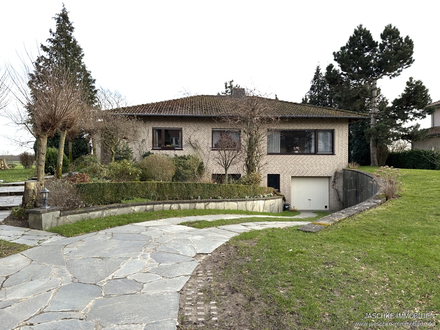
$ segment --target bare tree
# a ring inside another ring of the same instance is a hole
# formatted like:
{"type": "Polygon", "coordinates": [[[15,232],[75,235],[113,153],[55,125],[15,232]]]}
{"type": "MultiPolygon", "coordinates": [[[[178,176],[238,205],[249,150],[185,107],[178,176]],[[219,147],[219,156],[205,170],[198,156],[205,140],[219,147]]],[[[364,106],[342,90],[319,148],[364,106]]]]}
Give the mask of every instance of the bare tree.
{"type": "Polygon", "coordinates": [[[225,174],[224,183],[228,185],[228,172],[230,167],[236,164],[240,160],[241,152],[240,144],[228,131],[220,132],[220,138],[214,147],[216,148],[217,152],[214,159],[224,170],[225,174]]]}
{"type": "Polygon", "coordinates": [[[258,93],[254,91],[249,91],[244,96],[244,90],[240,89],[238,93],[232,93],[228,102],[231,113],[224,120],[241,131],[241,139],[244,156],[244,167],[246,174],[256,173],[260,171],[263,165],[264,153],[264,145],[267,135],[267,125],[272,122],[278,119],[273,113],[273,109],[271,105],[272,100],[263,97],[258,93]]]}
{"type": "Polygon", "coordinates": [[[118,115],[108,111],[100,111],[99,131],[101,134],[101,144],[105,146],[111,153],[111,162],[114,162],[117,150],[123,143],[132,142],[138,138],[140,126],[136,118],[132,118],[122,115],[118,115]]]}
{"type": "Polygon", "coordinates": [[[81,108],[83,101],[83,94],[77,83],[68,72],[56,67],[50,67],[44,70],[40,70],[38,74],[35,78],[28,82],[28,78],[32,76],[36,71],[35,63],[31,66],[32,70],[23,63],[24,74],[21,74],[17,71],[11,68],[9,74],[13,86],[10,90],[17,101],[20,108],[16,114],[15,122],[25,126],[32,135],[37,138],[37,157],[36,161],[37,179],[40,184],[44,185],[45,161],[48,137],[53,136],[57,129],[77,115],[79,107],[81,108]]]}
{"type": "Polygon", "coordinates": [[[6,72],[4,72],[0,71],[0,110],[1,110],[6,107],[7,103],[7,96],[8,88],[6,84],[7,75],[6,72]]]}
{"type": "Polygon", "coordinates": [[[124,143],[131,142],[135,142],[139,136],[140,125],[136,118],[117,114],[111,110],[127,106],[127,101],[125,97],[117,91],[109,91],[111,90],[101,88],[98,92],[98,104],[99,110],[93,115],[97,117],[97,131],[100,135],[101,145],[106,147],[111,154],[111,162],[115,161],[116,152],[124,143]]]}

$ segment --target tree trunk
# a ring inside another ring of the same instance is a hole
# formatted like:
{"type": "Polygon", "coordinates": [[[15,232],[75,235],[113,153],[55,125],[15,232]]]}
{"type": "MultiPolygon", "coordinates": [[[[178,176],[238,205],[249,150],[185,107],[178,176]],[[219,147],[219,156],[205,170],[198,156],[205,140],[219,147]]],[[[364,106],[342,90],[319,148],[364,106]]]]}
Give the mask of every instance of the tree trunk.
{"type": "MultiPolygon", "coordinates": [[[[370,116],[371,118],[370,127],[373,129],[376,123],[377,103],[377,80],[372,81],[372,107],[370,116]]],[[[377,153],[377,147],[375,142],[376,138],[376,137],[373,133],[370,138],[370,165],[373,166],[378,166],[377,153]]]]}
{"type": "Polygon", "coordinates": [[[228,180],[229,182],[228,177],[228,169],[225,168],[225,173],[224,184],[228,184],[228,180]]]}
{"type": "Polygon", "coordinates": [[[69,140],[68,143],[68,145],[69,159],[70,165],[73,161],[73,141],[69,140]]]}
{"type": "Polygon", "coordinates": [[[59,144],[57,161],[56,170],[56,178],[61,180],[62,176],[63,157],[64,155],[64,146],[67,133],[67,130],[63,130],[60,134],[60,139],[59,144]]]}
{"type": "Polygon", "coordinates": [[[40,191],[40,184],[36,181],[26,181],[25,183],[25,187],[24,194],[22,200],[22,207],[26,209],[33,208],[37,207],[36,206],[38,195],[40,191]]]}
{"type": "Polygon", "coordinates": [[[37,180],[42,188],[44,186],[45,166],[45,162],[47,146],[47,140],[48,136],[47,132],[42,132],[39,136],[37,140],[37,159],[36,164],[37,180]]]}

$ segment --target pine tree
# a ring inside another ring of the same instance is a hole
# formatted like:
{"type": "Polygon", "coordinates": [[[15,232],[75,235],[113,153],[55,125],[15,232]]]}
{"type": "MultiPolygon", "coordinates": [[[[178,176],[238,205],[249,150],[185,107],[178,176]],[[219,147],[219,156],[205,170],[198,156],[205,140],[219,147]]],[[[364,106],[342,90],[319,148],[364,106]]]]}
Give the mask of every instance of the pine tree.
{"type": "MultiPolygon", "coordinates": [[[[349,39],[345,46],[341,47],[339,51],[333,53],[334,59],[339,65],[343,76],[362,85],[368,85],[371,90],[371,106],[370,117],[371,121],[370,125],[372,130],[376,124],[377,112],[377,81],[386,76],[390,78],[399,76],[403,69],[407,68],[414,62],[413,55],[413,41],[408,37],[402,38],[398,29],[391,25],[387,25],[381,35],[381,43],[376,42],[369,31],[361,25],[355,29],[354,33],[349,39]]],[[[370,142],[371,165],[377,165],[376,144],[376,138],[372,134],[370,142]]]]}
{"type": "MultiPolygon", "coordinates": [[[[68,16],[68,12],[63,4],[61,12],[54,17],[56,24],[56,31],[49,30],[51,37],[47,39],[47,45],[41,44],[41,49],[43,54],[38,57],[35,62],[35,69],[34,73],[30,75],[30,80],[29,84],[34,88],[45,88],[39,84],[39,76],[44,72],[49,72],[55,69],[68,73],[70,78],[76,81],[77,86],[82,90],[83,100],[90,107],[94,106],[97,101],[97,90],[95,87],[95,79],[92,78],[90,71],[88,71],[83,61],[84,55],[83,50],[73,35],[74,28],[68,16]]],[[[62,162],[64,151],[64,144],[68,131],[74,127],[76,118],[72,116],[67,120],[63,121],[59,127],[60,133],[59,152],[59,156],[57,167],[57,178],[61,177],[62,162]]]]}
{"type": "Polygon", "coordinates": [[[330,94],[330,90],[329,85],[321,71],[319,64],[316,68],[315,73],[311,82],[311,86],[304,99],[303,98],[303,103],[307,103],[319,106],[327,107],[331,107],[332,105],[330,94]]]}

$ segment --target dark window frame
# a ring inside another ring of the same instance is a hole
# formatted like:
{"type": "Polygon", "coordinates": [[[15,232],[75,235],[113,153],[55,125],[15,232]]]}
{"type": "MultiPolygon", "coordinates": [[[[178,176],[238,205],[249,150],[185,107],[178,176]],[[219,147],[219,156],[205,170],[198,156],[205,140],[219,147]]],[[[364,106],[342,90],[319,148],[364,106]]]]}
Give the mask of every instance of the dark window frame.
{"type": "Polygon", "coordinates": [[[280,184],[281,182],[280,178],[280,174],[267,174],[267,187],[271,187],[280,192],[280,188],[281,188],[280,184]],[[276,182],[276,187],[274,187],[271,185],[270,184],[270,180],[271,182],[274,178],[276,182]]]}
{"type": "Polygon", "coordinates": [[[214,132],[238,132],[238,139],[237,147],[235,148],[231,148],[231,150],[239,150],[241,146],[241,130],[237,129],[228,129],[216,128],[212,128],[211,133],[211,150],[219,150],[219,148],[215,147],[214,144],[214,132]]]}
{"type": "Polygon", "coordinates": [[[152,130],[152,149],[155,150],[183,150],[183,130],[182,128],[170,127],[153,127],[152,130]],[[163,136],[165,135],[165,131],[169,130],[172,131],[180,131],[180,145],[179,147],[167,146],[163,144],[160,146],[155,146],[159,144],[158,141],[155,141],[155,131],[157,130],[161,130],[161,135],[163,136]]]}
{"type": "Polygon", "coordinates": [[[270,129],[272,130],[268,130],[268,132],[267,136],[273,132],[280,131],[278,132],[283,132],[287,131],[291,132],[295,131],[300,132],[310,131],[314,132],[314,148],[315,152],[311,153],[301,152],[294,153],[296,152],[289,152],[271,153],[267,152],[268,155],[318,155],[322,156],[329,155],[335,155],[335,129],[270,129]],[[331,138],[332,148],[331,152],[327,153],[318,152],[318,132],[331,132],[332,137],[331,138]]]}

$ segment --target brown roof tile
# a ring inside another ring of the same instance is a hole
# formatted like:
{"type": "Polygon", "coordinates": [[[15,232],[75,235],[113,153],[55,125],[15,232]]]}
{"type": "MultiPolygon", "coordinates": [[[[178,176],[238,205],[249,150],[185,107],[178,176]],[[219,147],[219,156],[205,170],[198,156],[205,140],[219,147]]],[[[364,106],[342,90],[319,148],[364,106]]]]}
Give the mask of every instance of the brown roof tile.
{"type": "MultiPolygon", "coordinates": [[[[203,117],[219,117],[223,116],[234,115],[232,103],[240,101],[231,97],[218,95],[214,96],[199,95],[159,102],[126,107],[113,110],[113,112],[120,114],[143,116],[180,116],[203,117]]],[[[271,109],[270,115],[280,117],[293,118],[297,117],[338,118],[349,118],[356,119],[367,118],[362,114],[350,111],[315,106],[308,104],[302,104],[263,98],[258,98],[263,102],[267,102],[267,107],[271,109]]]]}
{"type": "Polygon", "coordinates": [[[428,105],[429,106],[440,106],[440,100],[435,102],[434,102],[428,105]]]}
{"type": "Polygon", "coordinates": [[[429,136],[435,136],[440,135],[440,127],[436,126],[438,127],[433,127],[429,128],[429,136]]]}

